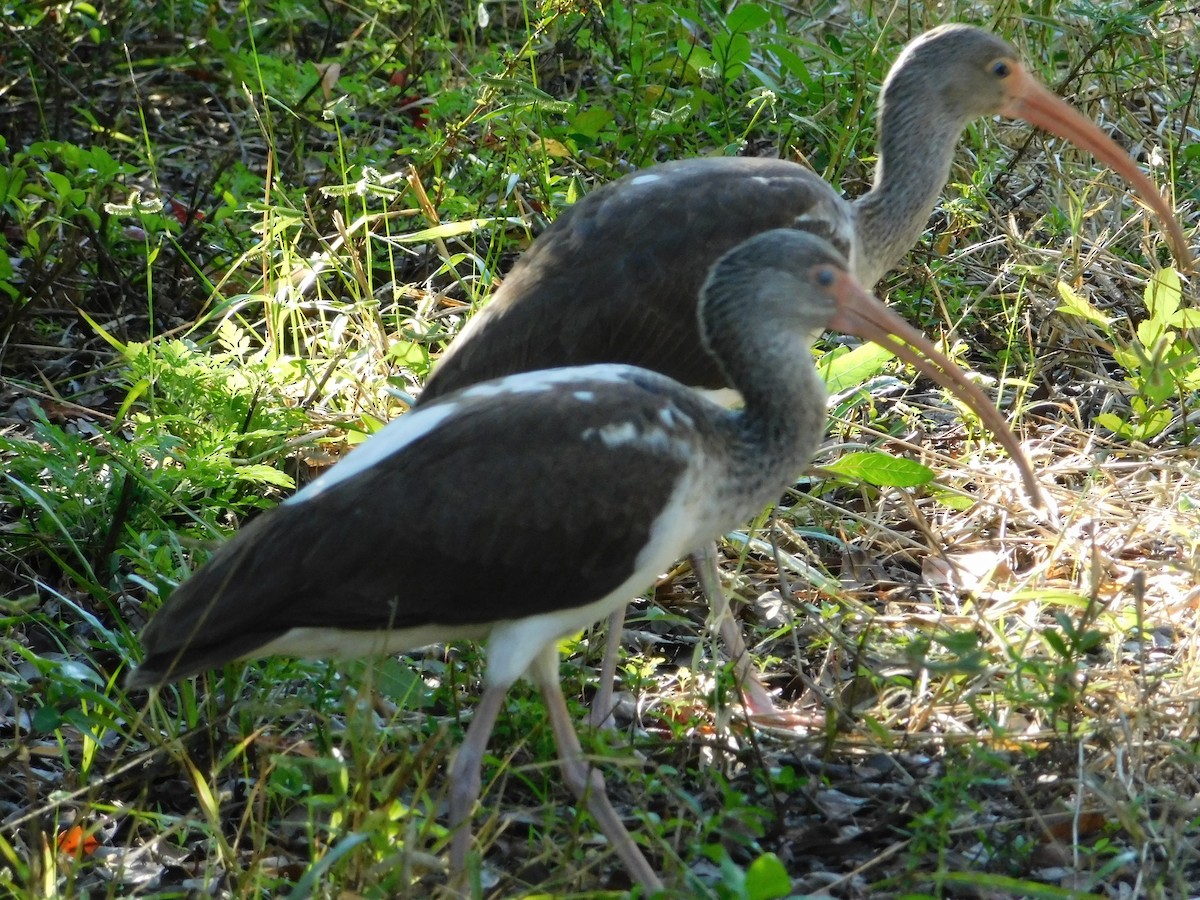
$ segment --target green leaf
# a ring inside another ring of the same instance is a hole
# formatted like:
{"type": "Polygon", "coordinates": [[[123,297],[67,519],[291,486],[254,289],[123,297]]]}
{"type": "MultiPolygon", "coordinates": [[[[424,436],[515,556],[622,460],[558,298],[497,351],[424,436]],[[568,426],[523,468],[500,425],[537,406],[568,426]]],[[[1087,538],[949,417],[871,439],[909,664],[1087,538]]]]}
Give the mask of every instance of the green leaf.
{"type": "Polygon", "coordinates": [[[744,3],[735,7],[726,18],[725,24],[730,32],[737,33],[752,31],[762,27],[770,21],[770,14],[765,8],[753,3],[744,3]]]}
{"type": "Polygon", "coordinates": [[[235,471],[237,476],[240,480],[255,483],[268,484],[291,490],[295,485],[294,480],[285,473],[268,465],[256,464],[249,464],[242,466],[238,466],[235,471]]]}
{"type": "Polygon", "coordinates": [[[1092,322],[1108,333],[1111,320],[1104,315],[1063,281],[1059,281],[1057,285],[1058,292],[1063,304],[1055,311],[1092,322]]]}
{"type": "Polygon", "coordinates": [[[428,348],[418,342],[398,341],[389,348],[387,354],[387,358],[400,365],[408,367],[423,367],[427,369],[429,365],[429,353],[428,348]]]}
{"type": "Polygon", "coordinates": [[[1157,271],[1147,284],[1144,294],[1144,300],[1147,310],[1153,318],[1168,321],[1180,307],[1182,296],[1181,280],[1178,272],[1173,267],[1157,271]]]}
{"type": "Polygon", "coordinates": [[[1173,314],[1170,320],[1171,325],[1180,329],[1193,329],[1200,328],[1200,309],[1190,308],[1185,308],[1177,311],[1173,314]]]}
{"type": "Polygon", "coordinates": [[[32,730],[36,733],[43,733],[52,731],[60,726],[64,720],[59,712],[51,706],[41,706],[35,711],[31,722],[32,730]]]}
{"type": "Polygon", "coordinates": [[[977,653],[980,649],[980,637],[973,631],[948,631],[933,635],[933,640],[958,657],[965,657],[977,653]]]}
{"type": "Polygon", "coordinates": [[[395,657],[384,657],[371,664],[371,677],[374,688],[382,695],[405,708],[420,708],[430,705],[432,693],[421,678],[410,665],[395,657]]]}
{"type": "Polygon", "coordinates": [[[1066,644],[1062,636],[1056,631],[1048,629],[1043,632],[1043,638],[1055,653],[1064,658],[1069,658],[1070,653],[1066,644]]]}
{"type": "Polygon", "coordinates": [[[1134,431],[1133,427],[1114,413],[1103,413],[1095,417],[1095,423],[1123,438],[1130,439],[1134,431]]]}
{"type": "Polygon", "coordinates": [[[830,352],[818,361],[817,367],[830,393],[836,394],[861,385],[882,370],[885,365],[893,358],[894,353],[873,342],[864,344],[844,353],[830,352]]]}
{"type": "Polygon", "coordinates": [[[101,338],[116,350],[123,355],[125,354],[126,346],[106,330],[85,311],[77,306],[76,311],[92,328],[101,338]]]}
{"type": "Polygon", "coordinates": [[[975,506],[979,502],[976,497],[956,491],[941,487],[932,483],[928,490],[930,496],[941,505],[953,510],[965,512],[975,506]]]}
{"type": "Polygon", "coordinates": [[[47,171],[44,176],[56,193],[60,198],[68,197],[72,191],[72,184],[70,179],[61,173],[52,171],[47,171]]]}
{"type": "Polygon", "coordinates": [[[1166,408],[1160,408],[1147,411],[1144,416],[1140,417],[1137,440],[1148,440],[1154,438],[1169,426],[1173,418],[1173,410],[1166,408]]]}
{"type": "Polygon", "coordinates": [[[739,76],[745,64],[751,60],[751,48],[749,39],[742,33],[734,33],[727,35],[717,35],[713,41],[713,54],[721,68],[721,75],[724,81],[729,82],[739,76]]]}
{"type": "Polygon", "coordinates": [[[1136,329],[1136,338],[1151,355],[1162,351],[1161,344],[1171,345],[1175,336],[1165,321],[1152,316],[1139,323],[1136,329]]]}
{"type": "Polygon", "coordinates": [[[788,895],[791,891],[791,882],[785,867],[774,853],[765,853],[757,858],[746,871],[745,884],[745,896],[750,900],[774,900],[788,895]]]}
{"type": "Polygon", "coordinates": [[[934,472],[924,465],[905,458],[895,457],[883,452],[872,451],[849,453],[824,468],[837,474],[876,486],[909,487],[925,484],[933,480],[935,476],[934,472]]]}
{"type": "Polygon", "coordinates": [[[597,138],[601,133],[614,119],[613,113],[603,107],[593,106],[584,110],[572,119],[569,129],[572,133],[590,138],[597,138]]]}
{"type": "Polygon", "coordinates": [[[979,872],[939,872],[937,878],[952,884],[970,885],[978,889],[975,893],[994,896],[1021,897],[1027,900],[1102,900],[1104,895],[1084,891],[1071,887],[1067,888],[998,874],[979,872]]]}
{"type": "Polygon", "coordinates": [[[454,237],[473,232],[498,220],[490,217],[445,223],[394,237],[395,242],[403,244],[421,243],[440,238],[454,237]]]}
{"type": "Polygon", "coordinates": [[[806,88],[812,84],[812,77],[805,61],[802,57],[786,47],[776,44],[771,44],[768,49],[779,61],[781,68],[801,82],[806,88]]]}

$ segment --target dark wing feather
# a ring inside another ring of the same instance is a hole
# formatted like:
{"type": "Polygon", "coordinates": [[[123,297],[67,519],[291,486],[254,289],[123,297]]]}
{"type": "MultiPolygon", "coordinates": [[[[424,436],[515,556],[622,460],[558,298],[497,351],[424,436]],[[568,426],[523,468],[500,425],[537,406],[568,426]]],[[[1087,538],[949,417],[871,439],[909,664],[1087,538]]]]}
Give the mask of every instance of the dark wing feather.
{"type": "Polygon", "coordinates": [[[453,626],[483,623],[585,604],[604,597],[628,578],[655,519],[667,503],[684,461],[669,453],[636,446],[609,447],[583,431],[612,422],[654,423],[666,387],[660,380],[639,377],[640,386],[587,383],[571,387],[592,392],[597,400],[581,403],[569,390],[461,402],[463,410],[400,453],[303,502],[289,503],[261,516],[217,551],[209,563],[176,590],[142,634],[147,658],[131,683],[145,685],[198,672],[244,656],[295,626],[380,630],[430,624],[453,626]]]}
{"type": "Polygon", "coordinates": [[[517,262],[489,304],[477,314],[469,332],[453,343],[432,374],[418,401],[424,403],[471,384],[520,371],[603,362],[627,363],[659,371],[690,386],[725,388],[725,378],[700,343],[696,313],[699,290],[713,262],[726,251],[757,233],[781,227],[814,228],[813,216],[837,215],[845,206],[830,186],[802,166],[783,160],[715,157],[662,164],[601,187],[563,213],[517,262]]]}

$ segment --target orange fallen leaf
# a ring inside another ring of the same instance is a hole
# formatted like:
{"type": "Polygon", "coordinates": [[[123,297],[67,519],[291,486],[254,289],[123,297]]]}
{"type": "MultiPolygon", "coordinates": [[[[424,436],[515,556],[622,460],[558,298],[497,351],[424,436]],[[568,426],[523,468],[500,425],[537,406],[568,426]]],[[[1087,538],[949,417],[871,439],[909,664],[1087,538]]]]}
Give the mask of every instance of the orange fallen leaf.
{"type": "Polygon", "coordinates": [[[82,825],[74,825],[64,831],[60,832],[57,838],[57,845],[59,852],[72,856],[89,855],[99,848],[100,843],[94,835],[86,832],[82,825]]]}
{"type": "Polygon", "coordinates": [[[1084,812],[1076,816],[1065,817],[1059,821],[1051,822],[1046,825],[1045,830],[1046,836],[1058,841],[1069,842],[1077,837],[1081,839],[1091,837],[1109,825],[1109,820],[1104,814],[1097,812],[1084,812]]]}

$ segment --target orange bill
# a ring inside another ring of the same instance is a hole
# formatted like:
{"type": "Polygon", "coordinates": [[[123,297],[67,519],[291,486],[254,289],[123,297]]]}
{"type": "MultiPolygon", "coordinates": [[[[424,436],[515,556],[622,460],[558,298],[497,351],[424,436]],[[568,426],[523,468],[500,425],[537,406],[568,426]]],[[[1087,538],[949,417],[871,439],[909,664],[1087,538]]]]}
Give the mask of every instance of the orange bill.
{"type": "Polygon", "coordinates": [[[992,401],[963,373],[962,369],[940,352],[928,339],[859,285],[848,273],[841,273],[836,288],[838,307],[829,327],[879,344],[948,390],[972,409],[1010,455],[1020,470],[1026,493],[1035,505],[1041,505],[1040,488],[1031,466],[1016,436],[992,401]]]}
{"type": "Polygon", "coordinates": [[[1003,115],[1022,120],[1067,140],[1090,153],[1123,177],[1155,213],[1169,234],[1169,239],[1177,265],[1182,271],[1191,271],[1193,266],[1192,255],[1182,228],[1173,211],[1156,186],[1137,166],[1133,159],[1095,124],[1042,85],[1024,69],[1017,66],[1006,81],[1009,99],[1001,111],[1003,115]]]}

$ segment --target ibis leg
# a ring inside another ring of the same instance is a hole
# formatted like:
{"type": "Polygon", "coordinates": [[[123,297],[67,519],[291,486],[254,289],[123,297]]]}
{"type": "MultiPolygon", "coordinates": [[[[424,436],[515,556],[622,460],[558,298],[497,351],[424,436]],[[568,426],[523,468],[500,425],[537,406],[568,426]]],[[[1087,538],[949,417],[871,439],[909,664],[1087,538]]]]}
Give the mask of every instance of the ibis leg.
{"type": "Polygon", "coordinates": [[[481,789],[481,769],[482,759],[509,685],[494,685],[488,684],[462,742],[447,773],[450,780],[449,795],[450,826],[453,832],[450,856],[450,873],[452,881],[464,872],[471,841],[470,818],[481,789]]]}
{"type": "Polygon", "coordinates": [[[709,543],[698,553],[691,556],[691,564],[710,607],[710,629],[715,622],[727,652],[734,663],[735,675],[743,693],[748,710],[752,716],[777,718],[781,715],[769,693],[758,677],[740,629],[730,610],[728,601],[721,584],[717,563],[717,552],[715,544],[709,543]]]}
{"type": "Polygon", "coordinates": [[[559,683],[557,647],[552,645],[540,653],[530,671],[541,689],[560,756],[560,765],[567,785],[580,802],[585,804],[634,881],[649,890],[662,890],[662,882],[634,841],[609,800],[601,774],[586,762],[559,683]]]}
{"type": "Polygon", "coordinates": [[[615,675],[620,651],[621,635],[626,609],[621,607],[611,613],[607,622],[607,632],[598,688],[592,700],[588,721],[591,726],[598,728],[615,728],[615,722],[613,714],[615,709],[614,696],[615,675]]]}

